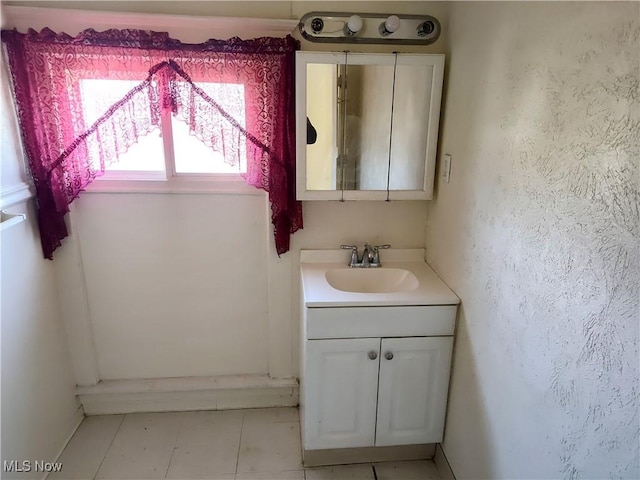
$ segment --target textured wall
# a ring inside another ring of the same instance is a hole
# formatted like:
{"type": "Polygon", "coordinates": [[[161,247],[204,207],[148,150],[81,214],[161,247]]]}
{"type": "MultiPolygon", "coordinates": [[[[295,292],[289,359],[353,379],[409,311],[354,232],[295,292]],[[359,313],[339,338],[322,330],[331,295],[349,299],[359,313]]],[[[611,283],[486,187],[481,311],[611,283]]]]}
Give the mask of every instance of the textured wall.
{"type": "Polygon", "coordinates": [[[437,200],[430,205],[426,242],[429,261],[462,299],[444,447],[457,478],[639,478],[638,304],[640,279],[639,240],[639,148],[640,114],[639,73],[640,51],[640,3],[513,2],[453,3],[449,15],[448,80],[440,152],[453,154],[452,183],[438,182],[437,200]]]}

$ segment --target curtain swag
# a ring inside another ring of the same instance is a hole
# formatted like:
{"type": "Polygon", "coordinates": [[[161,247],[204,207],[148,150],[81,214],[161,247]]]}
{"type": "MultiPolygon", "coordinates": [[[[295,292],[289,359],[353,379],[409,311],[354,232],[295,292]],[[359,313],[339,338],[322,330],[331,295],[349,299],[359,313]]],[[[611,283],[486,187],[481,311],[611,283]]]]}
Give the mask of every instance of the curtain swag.
{"type": "Polygon", "coordinates": [[[84,31],[74,37],[45,28],[40,33],[30,29],[25,35],[13,30],[2,30],[12,78],[17,112],[24,146],[36,191],[39,225],[44,256],[52,260],[54,251],[68,234],[64,218],[72,201],[97,177],[105,173],[105,168],[145,135],[160,128],[161,114],[168,110],[189,126],[189,132],[213,150],[223,153],[226,162],[236,166],[240,161],[239,154],[246,155],[246,172],[243,176],[248,184],[267,191],[270,199],[277,254],[289,251],[290,235],[302,227],[302,208],[295,198],[295,130],[294,79],[296,42],[292,37],[276,38],[209,40],[201,44],[184,44],[164,33],[135,30],[84,31]],[[132,80],[139,83],[115,103],[104,105],[104,113],[91,123],[86,122],[84,115],[82,80],[132,80]],[[202,82],[242,84],[244,93],[245,124],[224,108],[224,98],[202,86],[202,82]]]}

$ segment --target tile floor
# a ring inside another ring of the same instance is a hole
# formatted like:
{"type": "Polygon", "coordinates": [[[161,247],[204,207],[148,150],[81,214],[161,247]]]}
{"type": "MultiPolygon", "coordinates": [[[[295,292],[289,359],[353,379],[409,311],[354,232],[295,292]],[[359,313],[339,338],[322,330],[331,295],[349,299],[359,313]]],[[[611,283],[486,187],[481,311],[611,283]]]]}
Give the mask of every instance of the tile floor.
{"type": "Polygon", "coordinates": [[[63,463],[63,471],[49,475],[48,480],[93,479],[164,479],[261,480],[439,480],[440,476],[433,461],[390,462],[304,469],[301,462],[300,428],[297,408],[271,408],[264,409],[90,416],[85,419],[58,460],[63,463]]]}

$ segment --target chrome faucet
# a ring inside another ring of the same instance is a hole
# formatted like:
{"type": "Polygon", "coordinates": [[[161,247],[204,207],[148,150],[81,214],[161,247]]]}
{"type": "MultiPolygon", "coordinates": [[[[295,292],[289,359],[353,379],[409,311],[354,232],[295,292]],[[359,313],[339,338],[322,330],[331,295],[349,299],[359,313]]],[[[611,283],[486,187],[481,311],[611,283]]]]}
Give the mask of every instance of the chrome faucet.
{"type": "Polygon", "coordinates": [[[365,242],[364,249],[362,256],[362,267],[366,268],[374,266],[377,266],[373,263],[374,255],[374,250],[372,246],[365,242]]]}
{"type": "Polygon", "coordinates": [[[340,245],[342,249],[351,249],[351,256],[348,265],[351,268],[376,268],[381,266],[379,250],[382,249],[386,249],[391,248],[389,244],[375,246],[365,243],[362,257],[359,256],[358,250],[358,246],[354,245],[340,245]]]}

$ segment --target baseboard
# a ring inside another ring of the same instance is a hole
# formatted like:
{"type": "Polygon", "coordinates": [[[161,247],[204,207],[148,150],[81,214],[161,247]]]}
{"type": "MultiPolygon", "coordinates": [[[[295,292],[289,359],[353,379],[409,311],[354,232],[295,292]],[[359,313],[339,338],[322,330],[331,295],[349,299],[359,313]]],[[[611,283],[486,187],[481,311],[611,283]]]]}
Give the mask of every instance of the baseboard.
{"type": "Polygon", "coordinates": [[[336,449],[308,450],[303,450],[303,462],[305,467],[378,462],[389,461],[417,460],[433,458],[434,452],[435,444],[423,444],[417,445],[378,447],[346,448],[336,449]]]}
{"type": "Polygon", "coordinates": [[[116,414],[143,412],[154,412],[231,409],[298,406],[299,390],[297,379],[273,379],[265,375],[241,375],[237,376],[203,377],[189,377],[101,381],[96,386],[78,387],[76,391],[87,415],[116,414]]]}
{"type": "Polygon", "coordinates": [[[442,480],[457,480],[454,474],[443,450],[441,444],[437,444],[435,450],[434,461],[439,471],[442,480]]]}
{"type": "MultiPolygon", "coordinates": [[[[67,437],[62,446],[59,450],[52,463],[58,462],[58,461],[64,450],[77,430],[84,419],[85,416],[82,405],[80,405],[74,414],[74,425],[67,437]]],[[[41,480],[46,480],[49,474],[48,472],[45,472],[41,480]]]]}

